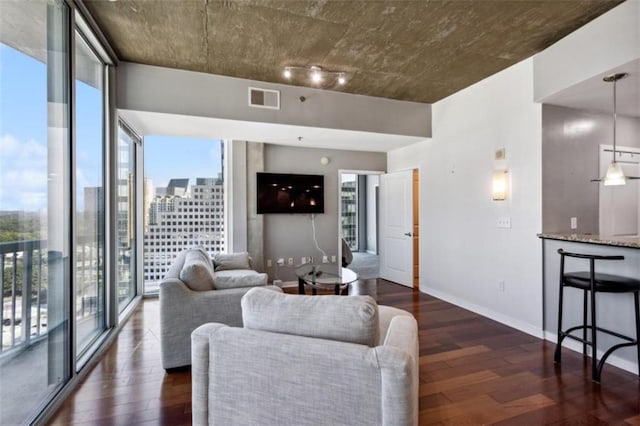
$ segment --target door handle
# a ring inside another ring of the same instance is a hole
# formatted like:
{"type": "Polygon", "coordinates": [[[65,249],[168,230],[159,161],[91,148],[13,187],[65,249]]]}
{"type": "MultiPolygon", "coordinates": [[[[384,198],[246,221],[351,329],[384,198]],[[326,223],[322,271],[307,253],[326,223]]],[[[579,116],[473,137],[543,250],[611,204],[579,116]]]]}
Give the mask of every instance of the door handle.
{"type": "Polygon", "coordinates": [[[410,237],[412,236],[411,232],[408,232],[403,235],[410,237]]]}

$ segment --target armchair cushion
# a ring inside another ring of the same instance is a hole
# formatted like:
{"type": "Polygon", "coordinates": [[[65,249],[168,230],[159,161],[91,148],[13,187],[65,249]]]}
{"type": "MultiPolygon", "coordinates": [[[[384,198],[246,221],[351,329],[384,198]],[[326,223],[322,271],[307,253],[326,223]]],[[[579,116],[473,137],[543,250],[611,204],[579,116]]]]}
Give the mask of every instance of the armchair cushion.
{"type": "Polygon", "coordinates": [[[371,296],[321,296],[289,295],[270,291],[257,287],[252,289],[243,296],[241,302],[244,328],[325,339],[365,345],[372,347],[377,346],[379,339],[378,305],[371,296]]]}
{"type": "Polygon", "coordinates": [[[246,251],[241,253],[217,254],[214,259],[215,271],[231,270],[238,269],[251,269],[249,259],[249,255],[246,251]]]}
{"type": "Polygon", "coordinates": [[[203,249],[187,249],[184,260],[184,264],[180,272],[179,278],[192,290],[197,291],[208,291],[214,289],[214,272],[212,263],[208,255],[203,249]]]}

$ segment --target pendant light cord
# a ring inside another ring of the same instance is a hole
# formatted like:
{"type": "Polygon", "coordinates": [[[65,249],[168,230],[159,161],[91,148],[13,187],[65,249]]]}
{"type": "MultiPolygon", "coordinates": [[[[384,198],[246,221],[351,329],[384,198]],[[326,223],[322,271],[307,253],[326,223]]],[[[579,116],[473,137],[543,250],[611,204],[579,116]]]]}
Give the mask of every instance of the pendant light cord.
{"type": "Polygon", "coordinates": [[[613,109],[613,163],[616,163],[616,132],[617,122],[616,124],[617,118],[617,89],[616,91],[617,85],[617,80],[613,80],[613,104],[614,102],[613,109]]]}

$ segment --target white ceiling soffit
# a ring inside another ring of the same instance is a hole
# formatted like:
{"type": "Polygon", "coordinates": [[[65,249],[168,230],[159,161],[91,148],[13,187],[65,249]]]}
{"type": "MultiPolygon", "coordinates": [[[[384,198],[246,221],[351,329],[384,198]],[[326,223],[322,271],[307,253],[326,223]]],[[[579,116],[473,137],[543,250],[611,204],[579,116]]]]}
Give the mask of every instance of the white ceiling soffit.
{"type": "Polygon", "coordinates": [[[309,127],[211,118],[129,110],[119,110],[120,115],[139,135],[160,135],[184,137],[243,140],[301,147],[359,151],[384,152],[403,147],[425,140],[424,137],[384,134],[368,132],[309,127]]]}
{"type": "Polygon", "coordinates": [[[584,81],[559,92],[546,98],[543,103],[596,112],[613,113],[613,88],[611,83],[607,83],[602,80],[606,75],[622,72],[629,73],[627,77],[617,82],[617,110],[618,114],[631,117],[640,117],[640,58],[584,81]]]}

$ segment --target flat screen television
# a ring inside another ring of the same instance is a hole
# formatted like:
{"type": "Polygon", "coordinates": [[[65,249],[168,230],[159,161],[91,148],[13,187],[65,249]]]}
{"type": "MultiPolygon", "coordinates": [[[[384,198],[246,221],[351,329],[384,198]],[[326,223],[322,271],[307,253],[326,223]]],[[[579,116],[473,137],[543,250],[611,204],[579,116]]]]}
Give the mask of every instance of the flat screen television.
{"type": "Polygon", "coordinates": [[[257,172],[257,214],[282,213],[296,213],[311,214],[324,213],[324,175],[319,175],[269,173],[257,172]]]}

